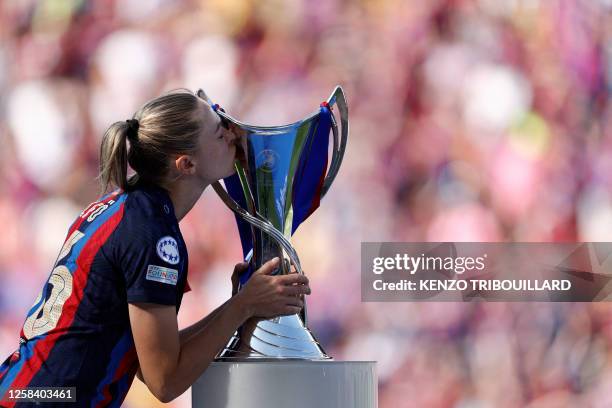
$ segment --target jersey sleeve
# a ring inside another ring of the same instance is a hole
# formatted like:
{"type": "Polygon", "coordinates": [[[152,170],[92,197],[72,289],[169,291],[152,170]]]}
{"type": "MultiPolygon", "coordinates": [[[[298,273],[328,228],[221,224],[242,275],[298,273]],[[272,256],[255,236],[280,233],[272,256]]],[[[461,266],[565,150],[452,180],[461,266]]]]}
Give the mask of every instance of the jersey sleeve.
{"type": "Polygon", "coordinates": [[[172,230],[164,227],[163,222],[149,222],[137,224],[134,219],[117,235],[116,248],[116,262],[125,279],[128,304],[141,302],[168,305],[177,305],[179,296],[184,290],[183,268],[184,260],[183,252],[179,245],[180,240],[172,230]]]}

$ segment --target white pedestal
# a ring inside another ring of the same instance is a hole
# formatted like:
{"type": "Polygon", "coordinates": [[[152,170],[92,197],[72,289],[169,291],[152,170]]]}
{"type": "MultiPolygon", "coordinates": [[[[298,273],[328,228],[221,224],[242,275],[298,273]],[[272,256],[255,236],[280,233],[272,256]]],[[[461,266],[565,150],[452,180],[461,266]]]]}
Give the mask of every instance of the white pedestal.
{"type": "Polygon", "coordinates": [[[197,408],[288,408],[377,408],[377,377],[374,362],[330,361],[283,361],[272,361],[214,362],[192,386],[192,407],[197,408]]]}

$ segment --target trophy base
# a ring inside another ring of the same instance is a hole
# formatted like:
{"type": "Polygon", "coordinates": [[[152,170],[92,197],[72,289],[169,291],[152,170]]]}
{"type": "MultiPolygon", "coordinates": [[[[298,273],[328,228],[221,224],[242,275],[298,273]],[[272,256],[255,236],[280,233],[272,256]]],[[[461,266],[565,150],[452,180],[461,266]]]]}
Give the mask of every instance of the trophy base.
{"type": "Polygon", "coordinates": [[[327,360],[331,359],[324,351],[305,324],[300,316],[296,315],[283,316],[272,319],[252,319],[245,323],[231,339],[226,346],[216,357],[215,361],[278,360],[327,360]]]}
{"type": "Polygon", "coordinates": [[[376,408],[378,395],[375,362],[331,361],[250,361],[241,362],[213,362],[200,378],[192,385],[192,407],[221,408],[279,408],[283,407],[302,408],[322,407],[331,408],[376,408]]]}

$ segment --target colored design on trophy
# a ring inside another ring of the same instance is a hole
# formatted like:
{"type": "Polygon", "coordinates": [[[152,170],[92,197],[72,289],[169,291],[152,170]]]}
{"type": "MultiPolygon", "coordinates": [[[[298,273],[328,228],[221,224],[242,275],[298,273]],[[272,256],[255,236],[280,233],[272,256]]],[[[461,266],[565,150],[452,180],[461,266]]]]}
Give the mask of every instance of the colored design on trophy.
{"type": "Polygon", "coordinates": [[[279,156],[274,150],[269,149],[265,149],[258,154],[256,158],[256,165],[258,169],[264,172],[270,172],[268,173],[274,172],[278,164],[279,156]]]}

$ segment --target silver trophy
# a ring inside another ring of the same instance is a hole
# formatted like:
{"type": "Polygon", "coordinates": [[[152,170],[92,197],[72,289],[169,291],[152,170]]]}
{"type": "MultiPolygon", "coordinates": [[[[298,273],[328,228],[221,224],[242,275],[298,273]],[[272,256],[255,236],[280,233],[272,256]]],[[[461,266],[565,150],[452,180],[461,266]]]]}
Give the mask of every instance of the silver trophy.
{"type": "MultiPolygon", "coordinates": [[[[338,172],[345,151],[348,135],[348,109],[342,88],[338,86],[318,110],[304,119],[289,125],[268,127],[254,126],[242,123],[226,113],[217,105],[212,106],[228,127],[241,137],[235,165],[236,173],[224,180],[225,190],[219,182],[213,183],[213,188],[229,208],[235,212],[245,259],[249,260],[249,270],[241,278],[240,287],[246,284],[251,274],[267,261],[278,256],[282,261],[275,274],[288,274],[292,263],[298,273],[303,274],[298,255],[290,242],[290,238],[299,225],[319,206],[320,199],[326,194],[338,172]],[[332,110],[334,106],[338,107],[341,129],[332,110]],[[332,136],[331,157],[329,161],[330,143],[330,132],[332,136]]],[[[323,360],[330,359],[307,327],[306,306],[301,313],[269,319],[251,319],[236,332],[227,345],[217,356],[217,360],[258,359],[292,359],[323,360]]]]}

